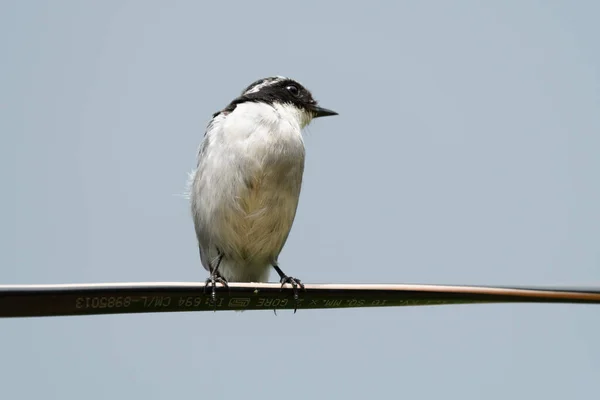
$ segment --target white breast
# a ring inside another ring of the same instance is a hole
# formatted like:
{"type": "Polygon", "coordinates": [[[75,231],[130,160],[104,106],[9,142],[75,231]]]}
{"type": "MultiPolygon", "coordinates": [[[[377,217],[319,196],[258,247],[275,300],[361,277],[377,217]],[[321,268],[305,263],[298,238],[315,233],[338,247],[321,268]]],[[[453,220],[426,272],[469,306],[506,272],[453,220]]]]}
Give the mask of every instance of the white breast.
{"type": "Polygon", "coordinates": [[[294,219],[300,193],[304,163],[304,145],[300,129],[306,124],[304,114],[290,106],[279,106],[273,107],[263,103],[244,103],[237,106],[233,112],[215,121],[207,136],[207,142],[194,179],[192,189],[192,205],[201,251],[206,254],[202,258],[206,268],[208,260],[216,256],[216,249],[220,249],[225,255],[219,270],[226,279],[237,281],[265,281],[271,263],[275,262],[286,240],[294,219]]]}

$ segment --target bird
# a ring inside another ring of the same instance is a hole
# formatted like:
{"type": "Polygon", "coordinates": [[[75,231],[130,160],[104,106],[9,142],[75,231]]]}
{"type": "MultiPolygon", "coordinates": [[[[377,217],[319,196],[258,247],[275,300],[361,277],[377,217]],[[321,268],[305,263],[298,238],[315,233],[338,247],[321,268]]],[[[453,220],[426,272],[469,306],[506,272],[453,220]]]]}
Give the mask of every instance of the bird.
{"type": "Polygon", "coordinates": [[[282,287],[291,283],[295,300],[298,305],[298,288],[305,289],[301,280],[284,274],[278,263],[278,258],[286,242],[294,221],[299,201],[305,164],[305,150],[303,131],[315,118],[339,115],[334,111],[320,106],[309,90],[296,80],[283,76],[271,76],[254,81],[224,108],[212,115],[198,149],[196,167],[190,175],[189,191],[191,210],[202,265],[209,273],[204,287],[212,286],[212,300],[215,301],[215,287],[218,282],[228,287],[228,282],[267,282],[272,268],[278,273],[282,287]]]}

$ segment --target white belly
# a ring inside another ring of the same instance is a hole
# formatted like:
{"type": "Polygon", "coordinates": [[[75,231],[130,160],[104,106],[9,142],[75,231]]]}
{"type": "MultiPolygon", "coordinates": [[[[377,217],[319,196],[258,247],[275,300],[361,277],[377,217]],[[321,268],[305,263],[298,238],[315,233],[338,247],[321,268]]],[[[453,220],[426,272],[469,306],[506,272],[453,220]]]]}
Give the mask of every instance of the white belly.
{"type": "Polygon", "coordinates": [[[231,281],[267,281],[270,266],[275,263],[286,241],[296,213],[304,166],[304,146],[299,127],[275,120],[275,130],[273,124],[255,127],[250,134],[242,135],[240,128],[244,124],[238,122],[235,130],[229,129],[226,122],[219,133],[211,138],[217,146],[209,146],[201,161],[193,183],[192,194],[192,207],[203,265],[209,270],[208,264],[217,258],[219,253],[224,255],[218,270],[224,278],[231,281]]]}
{"type": "Polygon", "coordinates": [[[298,198],[295,191],[288,187],[281,187],[271,186],[265,189],[259,185],[252,189],[248,190],[238,198],[237,206],[222,210],[216,224],[219,228],[220,244],[219,248],[225,255],[225,260],[219,269],[226,279],[234,277],[238,279],[246,277],[251,280],[259,280],[250,278],[264,275],[264,270],[268,270],[271,265],[276,262],[279,254],[284,245],[292,225],[295,216],[298,198]]]}

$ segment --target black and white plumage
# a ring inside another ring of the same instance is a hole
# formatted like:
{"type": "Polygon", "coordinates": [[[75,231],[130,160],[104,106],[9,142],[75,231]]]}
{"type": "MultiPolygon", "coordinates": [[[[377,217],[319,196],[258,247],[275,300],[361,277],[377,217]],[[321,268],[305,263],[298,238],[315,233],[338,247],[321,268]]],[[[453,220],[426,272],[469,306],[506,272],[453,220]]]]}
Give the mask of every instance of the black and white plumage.
{"type": "Polygon", "coordinates": [[[293,79],[277,76],[258,80],[250,85],[226,107],[213,115],[198,152],[197,168],[192,174],[190,192],[192,212],[202,265],[210,274],[209,282],[263,282],[268,280],[270,268],[274,267],[280,276],[282,284],[291,283],[295,290],[300,281],[285,275],[278,266],[278,257],[286,241],[294,220],[300,194],[305,158],[305,149],[301,130],[315,118],[338,114],[319,106],[307,89],[293,79]]]}

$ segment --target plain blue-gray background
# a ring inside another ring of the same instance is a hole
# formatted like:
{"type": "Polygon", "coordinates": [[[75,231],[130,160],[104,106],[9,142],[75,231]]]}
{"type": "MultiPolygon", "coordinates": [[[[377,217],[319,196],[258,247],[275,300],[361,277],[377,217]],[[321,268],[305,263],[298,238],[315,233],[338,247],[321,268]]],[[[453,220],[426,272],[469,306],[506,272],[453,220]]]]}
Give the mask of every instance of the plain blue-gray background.
{"type": "MultiPolygon", "coordinates": [[[[415,1],[379,2],[25,1],[0,2],[0,248],[1,284],[204,280],[186,199],[181,197],[208,119],[256,78],[279,74],[299,79],[327,107],[337,110],[340,116],[315,121],[308,130],[305,180],[296,222],[280,260],[284,270],[306,282],[474,284],[495,285],[600,285],[600,52],[597,1],[415,1]]],[[[553,399],[594,397],[600,389],[600,309],[596,306],[515,304],[288,312],[186,313],[0,320],[0,397],[10,399],[344,398],[553,399]]]]}

